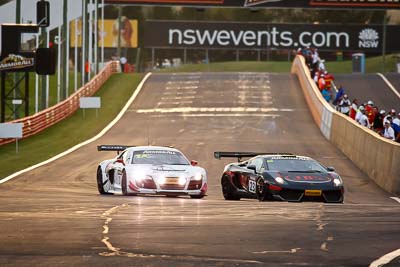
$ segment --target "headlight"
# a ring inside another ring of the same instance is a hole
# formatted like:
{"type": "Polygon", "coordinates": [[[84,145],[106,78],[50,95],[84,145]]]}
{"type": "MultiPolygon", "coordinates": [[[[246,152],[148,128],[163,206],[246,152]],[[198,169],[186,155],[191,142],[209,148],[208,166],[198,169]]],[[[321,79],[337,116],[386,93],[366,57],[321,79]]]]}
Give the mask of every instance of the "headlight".
{"type": "Polygon", "coordinates": [[[178,178],[180,179],[178,181],[179,185],[185,185],[186,183],[186,178],[182,176],[178,178]]]}
{"type": "Polygon", "coordinates": [[[196,173],[194,177],[193,176],[193,180],[200,181],[202,178],[202,174],[200,173],[196,173]]]}
{"type": "Polygon", "coordinates": [[[275,181],[280,184],[284,184],[285,182],[283,178],[281,177],[277,177],[276,176],[275,181]]]}
{"type": "Polygon", "coordinates": [[[167,179],[163,176],[159,178],[157,179],[159,180],[157,180],[159,184],[165,184],[166,180],[167,179]]]}
{"type": "Polygon", "coordinates": [[[333,181],[334,185],[337,186],[341,186],[342,185],[342,181],[339,179],[335,178],[333,181]]]}

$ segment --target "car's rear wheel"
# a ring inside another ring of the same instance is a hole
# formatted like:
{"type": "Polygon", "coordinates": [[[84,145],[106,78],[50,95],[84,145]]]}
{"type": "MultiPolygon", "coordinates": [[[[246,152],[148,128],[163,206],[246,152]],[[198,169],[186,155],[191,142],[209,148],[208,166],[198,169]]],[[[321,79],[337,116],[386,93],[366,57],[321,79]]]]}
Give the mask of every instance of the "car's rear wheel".
{"type": "Polygon", "coordinates": [[[225,200],[240,200],[240,197],[236,196],[233,191],[234,189],[230,182],[228,177],[224,176],[223,176],[221,180],[222,192],[225,200]]]}
{"type": "Polygon", "coordinates": [[[128,195],[127,181],[127,177],[126,172],[127,171],[123,170],[121,184],[122,194],[126,196],[128,195]]]}
{"type": "Polygon", "coordinates": [[[103,176],[102,171],[100,165],[97,170],[97,180],[98,190],[100,194],[109,194],[105,188],[105,187],[109,182],[107,179],[104,183],[103,180],[103,176]]]}

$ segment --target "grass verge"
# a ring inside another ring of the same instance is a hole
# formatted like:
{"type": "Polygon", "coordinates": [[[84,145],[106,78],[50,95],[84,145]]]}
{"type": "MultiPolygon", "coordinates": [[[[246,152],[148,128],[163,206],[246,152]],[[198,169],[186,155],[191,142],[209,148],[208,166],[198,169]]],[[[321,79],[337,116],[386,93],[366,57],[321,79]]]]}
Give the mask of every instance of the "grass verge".
{"type": "Polygon", "coordinates": [[[73,115],[38,134],[26,139],[19,141],[19,154],[15,153],[15,143],[8,144],[0,147],[0,179],[5,177],[15,172],[43,161],[66,150],[75,145],[94,136],[99,132],[118,114],[140,82],[143,76],[140,74],[113,74],[109,79],[95,95],[100,96],[102,100],[102,106],[98,111],[98,117],[96,117],[96,111],[90,109],[85,111],[85,119],[81,110],[76,111],[73,115]]]}

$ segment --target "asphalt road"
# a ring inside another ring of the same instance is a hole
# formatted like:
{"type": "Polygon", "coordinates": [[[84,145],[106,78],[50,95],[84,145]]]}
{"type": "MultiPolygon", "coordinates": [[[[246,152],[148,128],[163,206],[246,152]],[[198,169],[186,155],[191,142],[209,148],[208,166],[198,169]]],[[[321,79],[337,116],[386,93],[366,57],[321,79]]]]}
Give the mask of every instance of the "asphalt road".
{"type": "MultiPolygon", "coordinates": [[[[365,103],[369,100],[372,100],[379,109],[383,109],[388,112],[389,110],[393,109],[400,110],[400,98],[394,93],[390,89],[386,84],[381,77],[376,74],[341,74],[339,75],[335,75],[335,83],[337,86],[342,85],[345,89],[346,93],[348,94],[351,101],[355,98],[359,99],[359,104],[365,103]]],[[[400,94],[400,74],[393,74],[384,75],[392,84],[400,94]]]]}
{"type": "Polygon", "coordinates": [[[0,266],[330,266],[367,266],[376,259],[400,247],[400,204],[392,199],[324,138],[312,120],[296,77],[287,74],[249,73],[194,74],[158,74],[152,76],[125,115],[103,138],[45,166],[20,176],[0,186],[0,266]],[[334,166],[344,179],[346,191],[344,204],[268,202],[261,203],[256,200],[224,201],[221,193],[220,178],[226,160],[219,161],[212,157],[215,150],[230,151],[291,152],[314,157],[329,166],[334,166]],[[208,196],[203,199],[153,197],[102,196],[98,194],[95,176],[97,165],[101,160],[116,156],[111,152],[96,152],[96,145],[105,144],[148,145],[172,145],[180,149],[191,159],[195,159],[208,170],[209,187],[208,196]]]}

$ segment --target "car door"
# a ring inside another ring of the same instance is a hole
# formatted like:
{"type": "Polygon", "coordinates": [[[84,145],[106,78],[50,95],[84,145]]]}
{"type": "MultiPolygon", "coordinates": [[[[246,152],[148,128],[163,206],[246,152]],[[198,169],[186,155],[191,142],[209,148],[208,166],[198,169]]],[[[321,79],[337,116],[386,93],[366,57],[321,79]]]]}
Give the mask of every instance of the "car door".
{"type": "Polygon", "coordinates": [[[113,180],[114,188],[118,190],[118,189],[122,189],[121,188],[122,175],[125,168],[126,164],[129,164],[128,160],[128,156],[130,153],[126,150],[120,154],[116,159],[113,165],[114,172],[113,175],[113,180]]]}
{"type": "Polygon", "coordinates": [[[256,194],[257,179],[258,179],[260,173],[262,173],[264,167],[263,162],[264,162],[262,158],[256,158],[251,160],[250,160],[247,166],[247,167],[251,166],[249,170],[250,171],[247,176],[248,180],[247,181],[247,189],[250,194],[256,194]],[[255,167],[255,170],[252,168],[255,167]]]}

